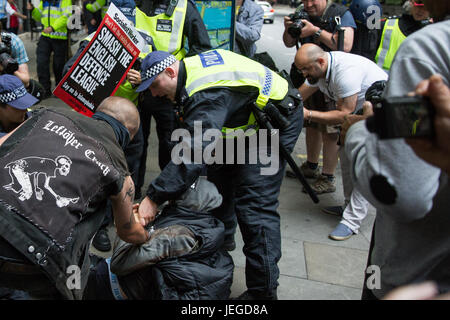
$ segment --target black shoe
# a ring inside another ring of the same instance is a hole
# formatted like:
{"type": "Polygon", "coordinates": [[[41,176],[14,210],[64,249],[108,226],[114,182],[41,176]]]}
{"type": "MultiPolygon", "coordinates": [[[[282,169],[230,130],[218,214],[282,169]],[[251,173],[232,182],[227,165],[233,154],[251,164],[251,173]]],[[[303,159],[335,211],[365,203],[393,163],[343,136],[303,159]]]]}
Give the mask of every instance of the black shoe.
{"type": "Polygon", "coordinates": [[[251,292],[247,290],[239,296],[231,300],[278,300],[277,295],[277,291],[275,290],[271,291],[273,292],[269,294],[270,295],[253,292],[251,292]]]}
{"type": "Polygon", "coordinates": [[[103,228],[98,230],[97,234],[94,236],[92,244],[98,250],[104,252],[110,251],[111,249],[111,243],[107,233],[107,230],[103,228]]]}
{"type": "Polygon", "coordinates": [[[224,241],[223,248],[224,249],[227,251],[234,251],[236,248],[236,242],[235,244],[234,236],[230,236],[232,237],[226,237],[224,241]]]}

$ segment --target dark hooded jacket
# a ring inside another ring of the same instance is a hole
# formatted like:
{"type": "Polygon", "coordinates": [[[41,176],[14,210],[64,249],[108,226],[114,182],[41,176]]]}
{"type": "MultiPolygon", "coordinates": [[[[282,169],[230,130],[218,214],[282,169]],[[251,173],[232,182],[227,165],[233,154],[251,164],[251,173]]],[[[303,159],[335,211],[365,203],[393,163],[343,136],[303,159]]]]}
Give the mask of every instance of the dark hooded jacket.
{"type": "Polygon", "coordinates": [[[220,299],[226,299],[230,296],[234,265],[231,257],[227,252],[220,249],[223,243],[224,224],[212,216],[209,211],[221,205],[222,199],[215,186],[201,176],[181,197],[164,208],[161,214],[155,221],[153,227],[155,231],[147,243],[140,246],[131,245],[119,240],[115,245],[114,252],[111,262],[111,271],[118,275],[120,286],[129,299],[197,300],[220,299]]]}

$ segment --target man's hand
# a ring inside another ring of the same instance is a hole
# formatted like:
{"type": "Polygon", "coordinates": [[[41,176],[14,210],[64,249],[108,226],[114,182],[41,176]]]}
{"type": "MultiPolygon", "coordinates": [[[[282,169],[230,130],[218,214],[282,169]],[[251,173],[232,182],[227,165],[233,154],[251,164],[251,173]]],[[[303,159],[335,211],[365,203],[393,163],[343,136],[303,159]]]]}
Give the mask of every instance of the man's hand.
{"type": "Polygon", "coordinates": [[[340,140],[341,146],[345,144],[346,133],[351,126],[355,123],[364,120],[373,115],[373,109],[372,105],[369,101],[365,101],[363,105],[363,115],[350,114],[344,117],[344,121],[341,127],[340,136],[340,140]]]}
{"type": "Polygon", "coordinates": [[[91,19],[90,22],[91,25],[94,26],[96,25],[97,21],[95,19],[91,19]]]}
{"type": "Polygon", "coordinates": [[[289,16],[284,16],[284,26],[286,30],[291,26],[292,26],[293,22],[289,16]]]}
{"type": "Polygon", "coordinates": [[[158,205],[147,196],[142,200],[142,201],[139,206],[138,212],[139,214],[140,221],[143,226],[147,225],[150,222],[154,220],[158,211],[157,206],[158,205]]]}
{"type": "Polygon", "coordinates": [[[127,74],[127,80],[132,84],[136,86],[141,84],[141,76],[139,71],[132,69],[131,68],[127,74]]]}
{"type": "Polygon", "coordinates": [[[308,20],[302,19],[301,21],[303,22],[304,26],[302,29],[301,33],[300,38],[303,38],[311,36],[315,34],[320,28],[314,25],[310,22],[308,20]]]}
{"type": "Polygon", "coordinates": [[[414,151],[419,157],[433,165],[438,167],[450,174],[450,94],[450,90],[444,83],[440,75],[433,75],[428,79],[421,81],[416,88],[415,94],[429,97],[435,110],[434,126],[435,136],[433,140],[415,138],[405,139],[407,143],[411,146],[414,151]]]}
{"type": "Polygon", "coordinates": [[[49,27],[46,27],[43,31],[43,33],[50,34],[52,31],[53,33],[53,29],[50,25],[49,27]]]}

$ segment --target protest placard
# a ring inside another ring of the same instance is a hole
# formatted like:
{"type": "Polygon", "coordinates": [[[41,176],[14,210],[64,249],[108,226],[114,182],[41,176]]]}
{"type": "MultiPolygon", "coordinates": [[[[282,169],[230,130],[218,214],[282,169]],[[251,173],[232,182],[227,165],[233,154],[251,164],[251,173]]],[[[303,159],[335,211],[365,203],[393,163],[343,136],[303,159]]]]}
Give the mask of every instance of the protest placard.
{"type": "Polygon", "coordinates": [[[125,78],[127,73],[137,58],[140,52],[144,47],[145,41],[135,29],[132,22],[130,22],[114,4],[111,4],[97,31],[72,67],[60,82],[52,93],[77,111],[88,116],[92,116],[99,104],[106,98],[114,94],[118,87],[125,78]]]}

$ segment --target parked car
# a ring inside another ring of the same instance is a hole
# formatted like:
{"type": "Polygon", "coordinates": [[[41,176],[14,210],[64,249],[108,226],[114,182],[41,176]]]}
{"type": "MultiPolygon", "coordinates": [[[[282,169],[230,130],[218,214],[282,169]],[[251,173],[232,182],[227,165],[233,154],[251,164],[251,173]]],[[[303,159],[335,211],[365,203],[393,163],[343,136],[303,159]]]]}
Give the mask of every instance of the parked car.
{"type": "Polygon", "coordinates": [[[274,10],[269,2],[265,1],[256,1],[256,3],[260,5],[264,11],[264,23],[266,22],[273,23],[274,21],[274,10]]]}

